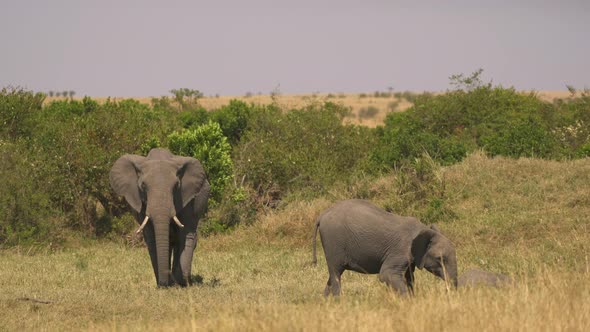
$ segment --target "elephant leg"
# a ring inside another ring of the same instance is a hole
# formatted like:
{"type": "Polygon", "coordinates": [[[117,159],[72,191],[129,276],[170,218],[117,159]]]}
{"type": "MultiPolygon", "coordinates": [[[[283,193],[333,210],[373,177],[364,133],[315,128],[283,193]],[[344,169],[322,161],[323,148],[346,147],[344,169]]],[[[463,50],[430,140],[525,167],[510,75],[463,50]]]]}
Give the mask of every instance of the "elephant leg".
{"type": "Polygon", "coordinates": [[[405,274],[405,278],[406,282],[410,295],[413,295],[414,293],[413,285],[414,279],[414,273],[415,267],[416,266],[412,265],[406,270],[405,274]]]}
{"type": "Polygon", "coordinates": [[[331,287],[332,283],[331,282],[332,278],[330,277],[329,277],[325,288],[324,291],[324,297],[328,297],[330,295],[331,287]]]}
{"type": "Polygon", "coordinates": [[[172,248],[171,246],[171,252],[173,252],[172,269],[172,278],[174,283],[182,285],[182,279],[181,277],[182,275],[180,271],[180,257],[181,251],[179,250],[179,246],[177,242],[172,248]]]}
{"type": "Polygon", "coordinates": [[[395,290],[402,295],[408,295],[408,286],[404,279],[403,272],[401,273],[394,269],[388,268],[386,269],[381,269],[379,277],[380,281],[384,282],[387,286],[391,287],[395,290]]]}
{"type": "Polygon", "coordinates": [[[175,248],[173,274],[176,281],[182,286],[188,286],[191,282],[191,272],[193,255],[197,242],[197,236],[196,232],[179,232],[179,233],[175,248]]]}
{"type": "Polygon", "coordinates": [[[330,291],[333,296],[337,297],[340,295],[341,291],[341,276],[344,270],[343,268],[330,268],[329,271],[329,278],[326,287],[324,291],[324,296],[326,296],[330,295],[330,291]]]}

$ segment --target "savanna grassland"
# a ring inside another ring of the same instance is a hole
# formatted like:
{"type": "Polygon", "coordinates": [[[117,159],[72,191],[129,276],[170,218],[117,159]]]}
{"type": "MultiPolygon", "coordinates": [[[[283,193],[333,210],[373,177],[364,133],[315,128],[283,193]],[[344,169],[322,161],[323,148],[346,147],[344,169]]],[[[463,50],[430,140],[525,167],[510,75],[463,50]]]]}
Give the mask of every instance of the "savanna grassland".
{"type": "Polygon", "coordinates": [[[197,90],[177,89],[174,96],[142,99],[56,98],[18,88],[0,89],[0,231],[0,331],[35,330],[238,330],[243,331],[310,330],[381,331],[388,330],[499,331],[586,331],[590,329],[590,92],[571,90],[564,95],[518,91],[481,82],[477,72],[468,77],[454,76],[455,89],[440,93],[315,94],[307,96],[249,95],[238,98],[205,97],[197,90]],[[393,213],[416,216],[426,224],[435,224],[456,244],[459,273],[474,268],[511,275],[516,283],[502,288],[475,287],[453,290],[425,271],[416,271],[416,295],[402,299],[379,282],[377,276],[344,272],[341,298],[324,299],[322,293],[328,276],[321,248],[317,266],[311,266],[313,225],[320,212],[338,200],[350,198],[367,199],[393,213]],[[191,287],[157,289],[147,251],[135,232],[138,227],[126,202],[109,187],[109,169],[123,153],[145,155],[154,147],[168,148],[173,153],[200,159],[211,183],[208,215],[201,221],[191,287]]]}
{"type": "Polygon", "coordinates": [[[48,246],[16,247],[0,252],[3,267],[0,271],[2,290],[0,297],[0,320],[4,330],[319,330],[334,329],[351,331],[388,330],[477,330],[584,331],[590,327],[590,233],[588,217],[590,213],[590,163],[588,159],[564,162],[523,159],[490,158],[476,152],[459,164],[437,170],[451,198],[450,207],[458,214],[454,220],[440,222],[439,226],[456,243],[460,272],[473,267],[510,274],[516,279],[516,285],[500,289],[480,287],[448,292],[443,282],[422,271],[416,273],[416,297],[408,299],[398,298],[373,276],[347,272],[343,276],[343,294],[339,300],[323,299],[322,292],[328,274],[320,251],[318,267],[311,266],[311,236],[315,217],[334,200],[357,196],[359,190],[371,192],[372,200],[384,206],[399,184],[392,174],[362,187],[335,191],[319,199],[294,203],[261,216],[252,226],[239,227],[230,233],[201,238],[193,268],[195,285],[188,288],[156,289],[146,249],[117,242],[90,242],[76,248],[52,249],[48,246]],[[48,300],[49,305],[24,299],[48,300]]]}

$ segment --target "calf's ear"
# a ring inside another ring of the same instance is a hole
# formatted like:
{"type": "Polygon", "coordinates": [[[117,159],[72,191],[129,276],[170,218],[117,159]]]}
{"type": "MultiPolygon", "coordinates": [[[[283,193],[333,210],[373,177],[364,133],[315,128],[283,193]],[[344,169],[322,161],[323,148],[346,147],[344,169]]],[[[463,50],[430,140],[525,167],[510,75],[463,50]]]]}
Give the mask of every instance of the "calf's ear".
{"type": "Polygon", "coordinates": [[[433,238],[433,237],[437,235],[437,232],[431,229],[425,229],[416,236],[412,242],[411,249],[412,258],[416,267],[420,269],[424,268],[424,257],[427,252],[433,238]]]}

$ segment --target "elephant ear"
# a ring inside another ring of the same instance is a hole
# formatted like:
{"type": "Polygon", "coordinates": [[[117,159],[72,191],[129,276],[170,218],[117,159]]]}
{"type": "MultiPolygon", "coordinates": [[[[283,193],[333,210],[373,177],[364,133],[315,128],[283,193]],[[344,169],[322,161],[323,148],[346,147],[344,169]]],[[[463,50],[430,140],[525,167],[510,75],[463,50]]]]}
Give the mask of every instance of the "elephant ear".
{"type": "Polygon", "coordinates": [[[424,267],[424,257],[427,252],[429,247],[432,240],[437,234],[437,232],[431,229],[426,229],[421,231],[412,242],[411,251],[415,266],[421,269],[424,267]]]}
{"type": "Polygon", "coordinates": [[[201,164],[197,159],[189,157],[181,157],[177,156],[172,159],[179,165],[178,172],[178,176],[180,180],[180,187],[182,203],[183,208],[193,199],[199,194],[207,182],[207,178],[204,170],[201,164]]]}
{"type": "Polygon", "coordinates": [[[117,194],[124,196],[126,200],[135,211],[140,212],[142,207],[142,203],[140,189],[138,183],[138,179],[142,164],[146,159],[145,157],[127,154],[121,157],[114,163],[109,175],[110,185],[117,194]]]}

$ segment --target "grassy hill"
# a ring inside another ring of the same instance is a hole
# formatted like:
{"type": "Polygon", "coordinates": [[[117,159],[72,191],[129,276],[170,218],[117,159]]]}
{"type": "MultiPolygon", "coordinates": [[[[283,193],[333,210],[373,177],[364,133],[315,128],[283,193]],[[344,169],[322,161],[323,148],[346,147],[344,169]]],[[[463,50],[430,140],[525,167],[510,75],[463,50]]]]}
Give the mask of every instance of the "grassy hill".
{"type": "Polygon", "coordinates": [[[402,173],[394,171],[375,180],[359,180],[312,201],[297,201],[260,215],[252,226],[240,226],[232,232],[200,239],[193,268],[195,285],[186,289],[156,289],[146,248],[112,242],[89,242],[78,248],[54,249],[51,245],[12,248],[0,251],[2,291],[0,295],[0,330],[234,330],[247,331],[310,330],[378,331],[391,330],[423,331],[434,328],[441,331],[554,330],[582,331],[590,328],[590,190],[590,158],[561,162],[536,159],[489,158],[477,151],[453,166],[434,167],[428,188],[435,188],[444,198],[446,215],[438,225],[456,245],[460,273],[472,267],[513,275],[517,281],[515,286],[502,289],[476,288],[447,292],[443,283],[424,271],[416,272],[416,297],[407,299],[398,298],[373,276],[347,272],[343,275],[343,296],[338,300],[322,298],[322,292],[328,273],[321,253],[317,267],[310,266],[312,226],[317,215],[334,201],[354,197],[367,198],[386,208],[404,207],[401,212],[412,213],[413,205],[398,201],[416,193],[419,187],[407,185],[402,173]]]}

